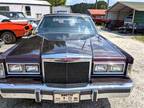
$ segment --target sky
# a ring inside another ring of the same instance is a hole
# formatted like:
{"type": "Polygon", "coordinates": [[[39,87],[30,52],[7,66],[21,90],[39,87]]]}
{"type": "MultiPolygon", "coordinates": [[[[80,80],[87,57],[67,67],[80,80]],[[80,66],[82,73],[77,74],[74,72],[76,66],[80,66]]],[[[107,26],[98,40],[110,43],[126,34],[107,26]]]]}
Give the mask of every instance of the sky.
{"type": "MultiPolygon", "coordinates": [[[[67,0],[66,4],[68,5],[72,5],[83,2],[88,3],[95,3],[96,0],[67,0]]],[[[118,1],[135,1],[144,2],[144,0],[109,0],[110,1],[110,5],[112,5],[118,1]]],[[[106,1],[108,0],[106,0],[104,0],[106,1]]]]}

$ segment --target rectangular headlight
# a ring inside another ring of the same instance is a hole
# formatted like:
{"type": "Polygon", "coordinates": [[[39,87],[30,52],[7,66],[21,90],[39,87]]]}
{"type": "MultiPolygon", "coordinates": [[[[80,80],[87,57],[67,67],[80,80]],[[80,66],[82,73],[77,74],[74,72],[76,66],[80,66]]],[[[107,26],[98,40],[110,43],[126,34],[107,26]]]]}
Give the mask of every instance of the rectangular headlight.
{"type": "Polygon", "coordinates": [[[96,64],[94,68],[94,71],[97,72],[106,72],[108,67],[107,66],[106,64],[96,64]]]}
{"type": "Polygon", "coordinates": [[[17,64],[7,64],[8,72],[8,74],[20,74],[18,75],[24,74],[26,75],[29,74],[27,75],[32,74],[40,74],[39,65],[40,64],[34,63],[35,64],[31,63],[19,63],[17,64]]]}
{"type": "Polygon", "coordinates": [[[109,65],[109,72],[123,72],[124,66],[124,64],[112,64],[114,65],[109,65]]]}
{"type": "Polygon", "coordinates": [[[23,69],[23,65],[19,64],[9,64],[8,67],[9,72],[11,73],[12,72],[17,72],[15,73],[19,72],[17,73],[22,72],[25,71],[23,69]]]}
{"type": "Polygon", "coordinates": [[[93,74],[123,74],[124,73],[125,63],[123,62],[118,63],[116,62],[117,63],[113,62],[115,63],[111,62],[102,62],[104,63],[98,62],[100,63],[94,63],[94,65],[93,69],[94,67],[93,74]]]}
{"type": "Polygon", "coordinates": [[[5,78],[5,72],[3,63],[0,63],[0,78],[5,78]]]}
{"type": "Polygon", "coordinates": [[[39,71],[39,66],[35,64],[29,64],[25,66],[26,68],[26,72],[31,72],[38,73],[39,71]]]}

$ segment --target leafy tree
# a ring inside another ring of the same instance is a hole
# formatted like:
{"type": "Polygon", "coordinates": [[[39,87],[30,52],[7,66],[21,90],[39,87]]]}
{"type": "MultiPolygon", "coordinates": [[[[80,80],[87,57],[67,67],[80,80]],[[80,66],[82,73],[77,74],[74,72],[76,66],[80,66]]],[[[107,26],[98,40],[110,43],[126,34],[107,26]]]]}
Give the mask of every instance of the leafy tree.
{"type": "Polygon", "coordinates": [[[81,3],[79,4],[78,4],[71,6],[72,12],[77,13],[85,13],[86,14],[87,13],[87,9],[91,9],[96,8],[95,5],[96,4],[89,4],[85,3],[81,3]]]}
{"type": "Polygon", "coordinates": [[[47,1],[53,6],[65,5],[66,0],[45,0],[47,1]]]}
{"type": "Polygon", "coordinates": [[[86,15],[88,11],[86,10],[91,9],[107,9],[108,7],[109,0],[108,0],[108,4],[106,1],[103,0],[99,1],[101,0],[96,0],[96,3],[94,4],[90,4],[84,3],[76,4],[72,6],[71,5],[72,11],[72,12],[77,13],[86,13],[86,15]]]}
{"type": "Polygon", "coordinates": [[[104,1],[98,1],[97,4],[97,9],[107,9],[108,5],[108,3],[104,1]]]}

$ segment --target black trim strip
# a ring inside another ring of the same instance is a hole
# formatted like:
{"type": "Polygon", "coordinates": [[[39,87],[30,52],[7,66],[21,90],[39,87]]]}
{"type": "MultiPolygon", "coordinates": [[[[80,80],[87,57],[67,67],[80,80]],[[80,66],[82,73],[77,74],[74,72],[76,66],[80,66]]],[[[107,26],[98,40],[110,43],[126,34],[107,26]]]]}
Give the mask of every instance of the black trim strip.
{"type": "Polygon", "coordinates": [[[107,93],[130,93],[131,90],[129,89],[117,89],[113,90],[98,90],[99,95],[100,94],[107,93]]]}
{"type": "Polygon", "coordinates": [[[15,89],[1,89],[1,92],[4,93],[23,93],[34,94],[34,90],[21,89],[17,90],[15,89]]]}

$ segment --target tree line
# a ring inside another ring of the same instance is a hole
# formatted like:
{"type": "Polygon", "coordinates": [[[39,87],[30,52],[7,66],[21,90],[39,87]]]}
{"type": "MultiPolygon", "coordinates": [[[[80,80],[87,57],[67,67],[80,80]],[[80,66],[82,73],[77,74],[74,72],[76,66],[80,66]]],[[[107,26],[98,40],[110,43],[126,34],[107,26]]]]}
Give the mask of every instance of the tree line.
{"type": "MultiPolygon", "coordinates": [[[[78,13],[87,13],[87,9],[96,9],[94,8],[99,9],[107,9],[108,7],[108,2],[102,1],[98,1],[96,0],[96,2],[97,3],[93,4],[82,3],[71,6],[73,12],[78,13]]],[[[66,1],[67,0],[45,0],[48,1],[52,6],[56,6],[65,5],[66,1]]]]}

